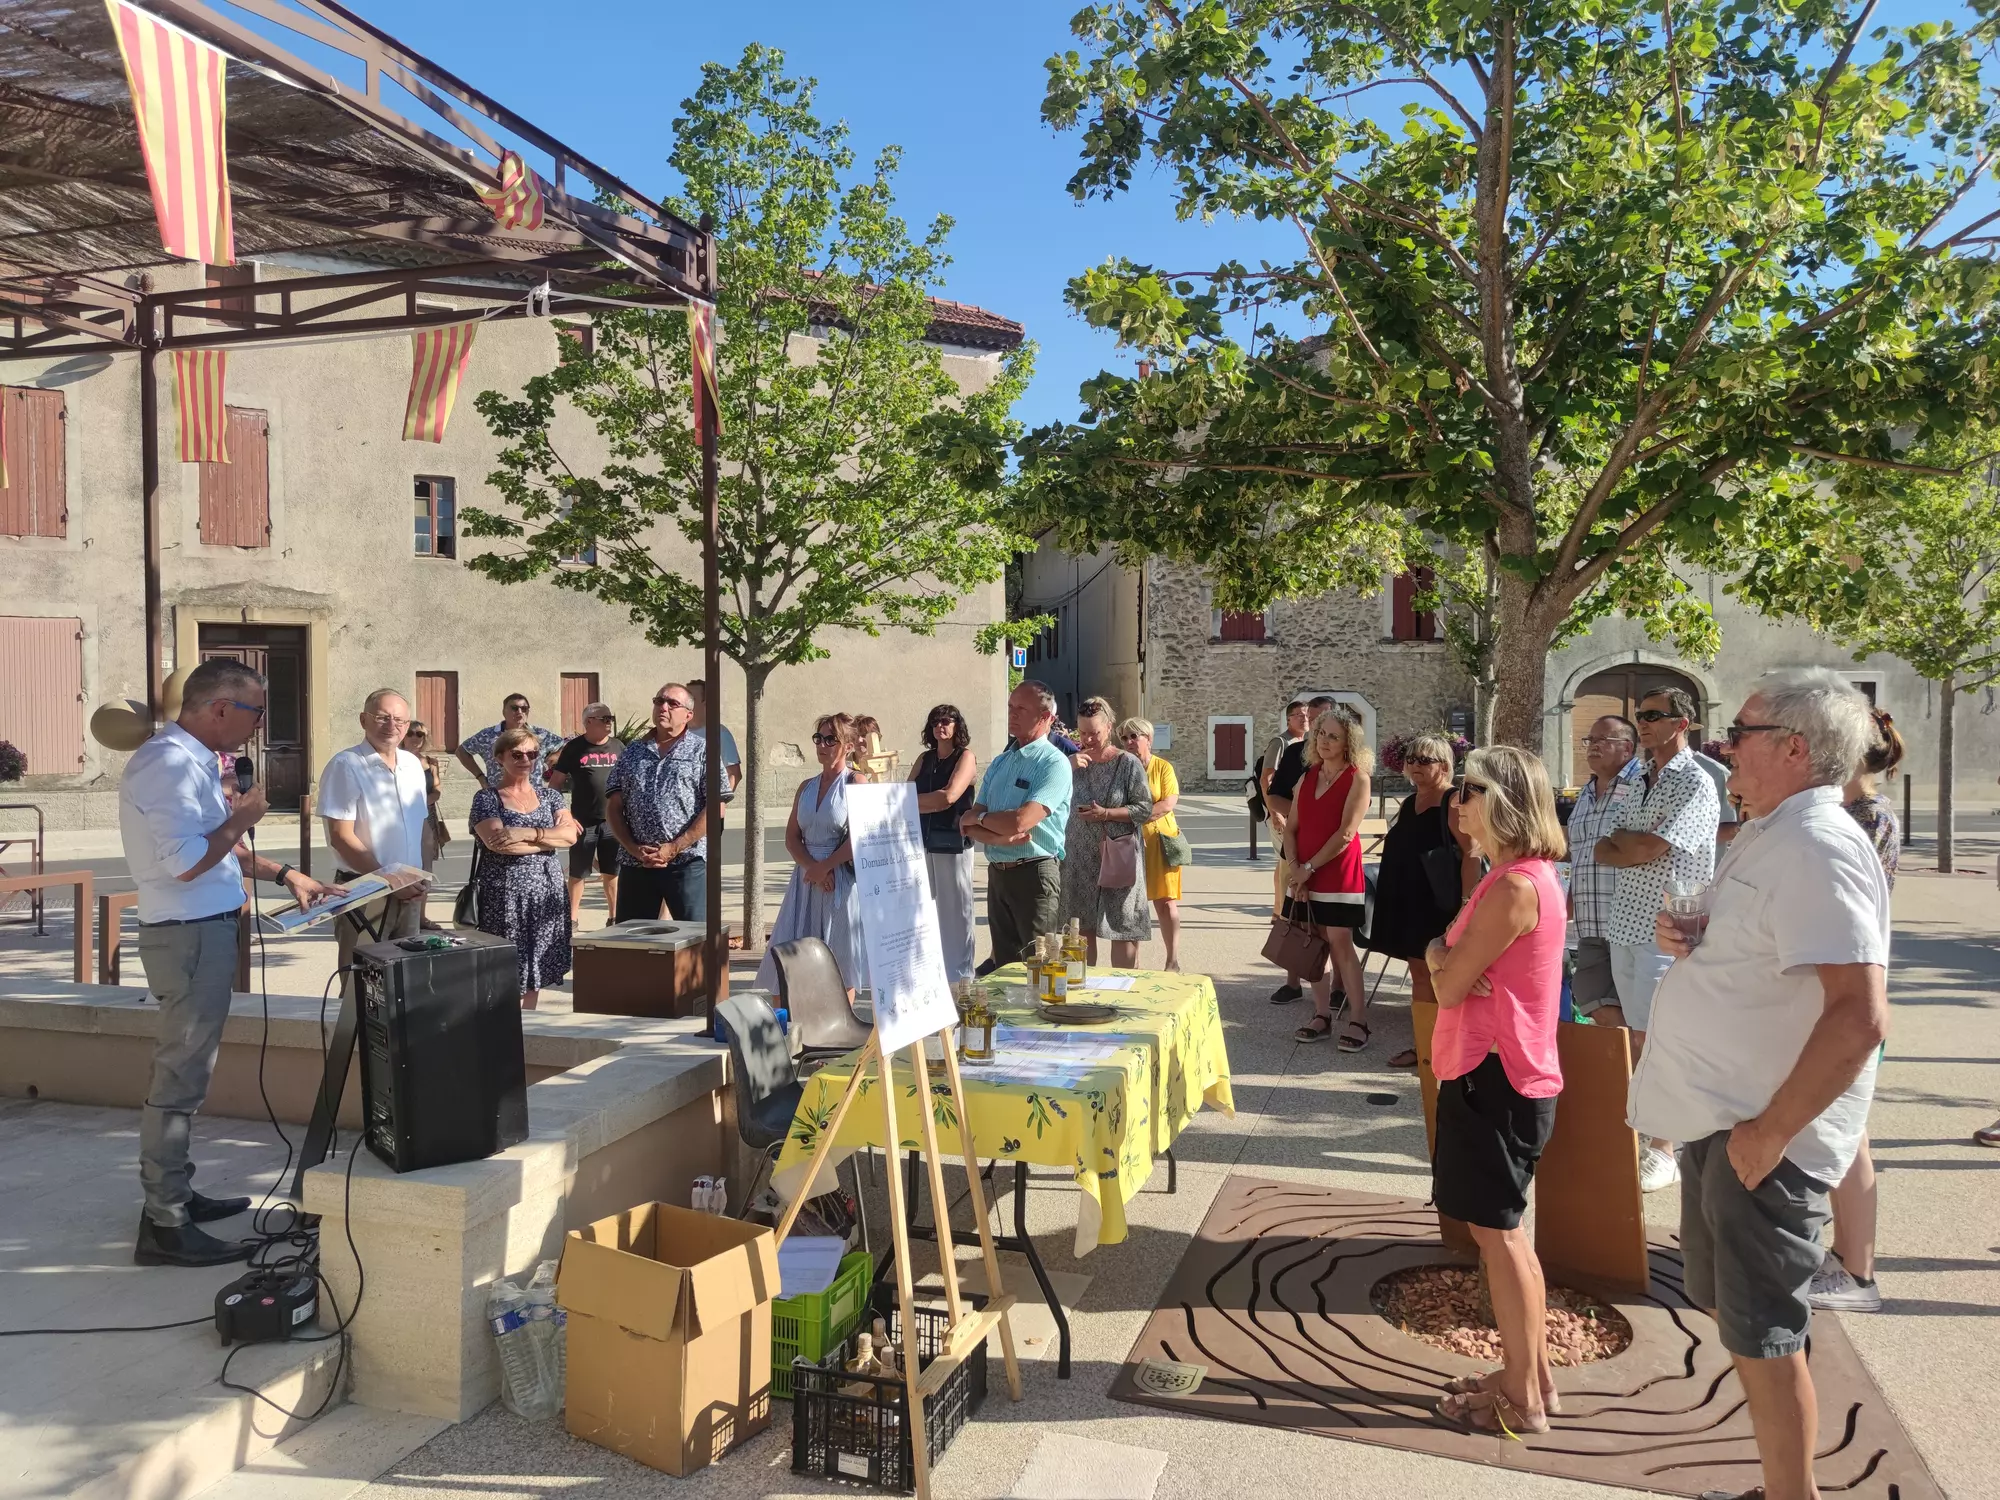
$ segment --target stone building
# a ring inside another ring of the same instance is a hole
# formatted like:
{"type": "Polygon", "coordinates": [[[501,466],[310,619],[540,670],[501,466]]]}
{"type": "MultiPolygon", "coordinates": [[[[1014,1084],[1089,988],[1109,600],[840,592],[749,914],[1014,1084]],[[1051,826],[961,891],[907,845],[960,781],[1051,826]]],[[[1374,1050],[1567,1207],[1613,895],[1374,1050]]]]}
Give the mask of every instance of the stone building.
{"type": "MultiPolygon", "coordinates": [[[[1282,724],[1283,705],[1295,696],[1326,692],[1354,707],[1372,741],[1424,728],[1473,725],[1473,686],[1442,640],[1438,620],[1415,611],[1412,579],[1388,577],[1372,596],[1344,591],[1246,614],[1218,610],[1199,570],[1152,557],[1135,569],[1120,564],[1108,550],[1080,558],[1046,545],[1025,563],[1022,610],[1055,615],[1057,627],[1029,648],[1029,675],[1050,683],[1067,715],[1084,696],[1101,692],[1123,713],[1140,713],[1162,729],[1161,746],[1191,790],[1240,790],[1264,740],[1282,724]]],[[[1783,665],[1826,665],[1845,674],[1893,715],[1910,751],[1904,767],[1922,804],[1936,798],[1938,690],[1893,657],[1863,661],[1802,626],[1763,619],[1724,592],[1721,579],[1698,577],[1722,630],[1723,648],[1713,663],[1689,662],[1647,636],[1641,623],[1610,617],[1550,656],[1545,682],[1543,752],[1559,784],[1573,784],[1584,772],[1577,740],[1592,719],[1606,712],[1630,713],[1639,694],[1659,684],[1682,685],[1704,705],[1708,737],[1717,737],[1762,672],[1783,665]]],[[[1991,808],[2000,767],[2000,696],[1988,689],[1958,704],[1956,786],[1961,810],[1991,808]]]]}
{"type": "MultiPolygon", "coordinates": [[[[502,587],[463,565],[481,544],[459,534],[459,512],[498,501],[487,482],[499,449],[472,403],[482,389],[511,391],[555,363],[560,330],[543,320],[490,323],[481,330],[445,442],[435,445],[401,440],[412,347],[407,335],[235,350],[228,363],[231,465],[176,463],[170,367],[163,362],[163,594],[168,672],[214,654],[242,655],[271,677],[269,720],[255,749],[276,806],[294,805],[332,753],[360,738],[355,718],[364,694],[381,685],[401,689],[447,743],[497,720],[503,695],[528,693],[537,723],[573,731],[584,703],[602,698],[622,717],[644,716],[660,682],[700,674],[699,647],[653,648],[619,609],[545,581],[502,587]]],[[[86,735],[91,709],[110,700],[145,697],[137,361],[105,354],[0,365],[10,486],[0,490],[0,735],[28,751],[30,776],[5,799],[39,803],[53,828],[112,828],[121,757],[86,735]]],[[[777,673],[764,700],[770,791],[787,796],[809,754],[812,720],[827,709],[874,713],[908,764],[927,708],[943,698],[958,702],[985,745],[1004,725],[1005,665],[972,651],[973,633],[1004,609],[1000,584],[976,590],[934,637],[834,635],[830,659],[777,673]]],[[[977,308],[939,301],[932,330],[947,368],[965,388],[983,387],[1023,336],[1021,325],[977,308]]],[[[580,415],[562,414],[557,445],[582,466],[602,461],[603,447],[580,415]]],[[[723,720],[742,735],[741,677],[725,663],[723,720]]],[[[675,567],[698,575],[697,549],[664,531],[658,546],[675,567]]],[[[447,808],[470,802],[471,780],[447,760],[447,808]]],[[[199,267],[182,267],[159,280],[198,286],[199,267]]],[[[295,274],[265,263],[263,277],[295,274]]]]}

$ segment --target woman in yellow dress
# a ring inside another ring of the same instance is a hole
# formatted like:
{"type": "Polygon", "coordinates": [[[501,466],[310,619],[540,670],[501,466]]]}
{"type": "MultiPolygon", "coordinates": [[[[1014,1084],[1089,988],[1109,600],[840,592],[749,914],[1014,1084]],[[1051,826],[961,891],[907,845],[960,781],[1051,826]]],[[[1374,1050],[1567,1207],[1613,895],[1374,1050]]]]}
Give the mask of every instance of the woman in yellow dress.
{"type": "Polygon", "coordinates": [[[1148,898],[1152,901],[1166,950],[1164,970],[1178,972],[1181,968],[1178,951],[1180,925],[1177,904],[1181,895],[1181,868],[1166,865],[1161,836],[1179,837],[1180,833],[1174,812],[1180,793],[1177,775],[1171,762],[1153,754],[1154,724],[1135,716],[1121,722],[1118,733],[1122,743],[1145,766],[1155,817],[1143,827],[1144,864],[1148,898]]]}

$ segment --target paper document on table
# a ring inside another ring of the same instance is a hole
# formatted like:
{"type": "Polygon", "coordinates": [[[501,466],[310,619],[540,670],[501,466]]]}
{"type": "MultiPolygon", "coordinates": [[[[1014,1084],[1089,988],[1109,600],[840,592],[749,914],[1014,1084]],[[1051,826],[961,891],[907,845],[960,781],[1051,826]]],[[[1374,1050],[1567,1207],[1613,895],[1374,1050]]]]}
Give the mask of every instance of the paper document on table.
{"type": "Polygon", "coordinates": [[[965,1076],[968,1080],[1027,1085],[1047,1089],[1056,1088],[1076,1090],[1083,1088],[1098,1064],[1036,1055],[1010,1057],[998,1053],[989,1064],[967,1064],[965,1076]]]}
{"type": "Polygon", "coordinates": [[[1134,988],[1135,980],[1131,975],[1093,975],[1086,978],[1080,988],[1086,990],[1111,991],[1129,991],[1134,988]]]}
{"type": "Polygon", "coordinates": [[[1120,1044],[1095,1037],[1080,1037],[1068,1034],[1005,1026],[996,1027],[994,1039],[996,1055],[1005,1054],[1029,1055],[1086,1062],[1104,1061],[1116,1055],[1120,1044]]]}

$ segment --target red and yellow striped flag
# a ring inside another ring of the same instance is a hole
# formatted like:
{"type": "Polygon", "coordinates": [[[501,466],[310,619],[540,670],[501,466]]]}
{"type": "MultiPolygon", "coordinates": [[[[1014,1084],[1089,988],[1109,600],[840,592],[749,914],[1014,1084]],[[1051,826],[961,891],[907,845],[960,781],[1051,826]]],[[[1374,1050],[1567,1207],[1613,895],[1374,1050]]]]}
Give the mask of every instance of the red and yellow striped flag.
{"type": "Polygon", "coordinates": [[[456,396],[477,332],[480,320],[474,320],[421,330],[413,334],[413,369],[406,407],[403,439],[442,443],[456,396]]]}
{"type": "Polygon", "coordinates": [[[715,309],[712,303],[691,300],[688,305],[688,322],[691,356],[691,416],[694,429],[699,436],[706,433],[705,413],[712,411],[714,429],[719,435],[722,427],[715,357],[714,320],[715,309]]]}
{"type": "Polygon", "coordinates": [[[214,349],[174,350],[174,363],[180,439],[179,452],[181,463],[231,462],[226,443],[227,413],[225,398],[227,351],[214,349]]]}
{"type": "Polygon", "coordinates": [[[539,229],[544,221],[544,203],[538,179],[517,152],[503,151],[499,172],[498,190],[478,189],[478,195],[492,211],[497,225],[502,228],[539,229]]]}
{"type": "Polygon", "coordinates": [[[235,256],[226,153],[224,54],[120,0],[105,0],[125,67],[163,247],[171,256],[218,265],[234,265],[235,256]]]}

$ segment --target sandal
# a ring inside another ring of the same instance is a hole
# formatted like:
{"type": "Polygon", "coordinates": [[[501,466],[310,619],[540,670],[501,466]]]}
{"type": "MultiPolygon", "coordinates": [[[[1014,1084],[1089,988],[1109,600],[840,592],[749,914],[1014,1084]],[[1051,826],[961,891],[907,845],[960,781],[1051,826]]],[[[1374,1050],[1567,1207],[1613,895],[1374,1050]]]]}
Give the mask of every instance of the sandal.
{"type": "Polygon", "coordinates": [[[1546,1415],[1531,1420],[1502,1392],[1481,1388],[1470,1392],[1450,1392],[1440,1399],[1437,1410],[1444,1419],[1460,1424],[1468,1432],[1519,1441],[1524,1434],[1540,1434],[1550,1431],[1546,1415]]]}
{"type": "Polygon", "coordinates": [[[1357,1053],[1367,1046],[1372,1034],[1370,1027],[1366,1023],[1355,1020],[1346,1023],[1337,1042],[1338,1050],[1345,1053],[1357,1053]],[[1360,1034],[1358,1041],[1352,1037],[1352,1033],[1358,1030],[1360,1034]]]}
{"type": "Polygon", "coordinates": [[[1315,1014],[1308,1022],[1300,1026],[1295,1032],[1295,1042],[1307,1043],[1325,1040],[1331,1035],[1333,1023],[1331,1015],[1315,1014]]]}
{"type": "Polygon", "coordinates": [[[1389,1059],[1387,1065],[1392,1068],[1413,1068],[1417,1066],[1418,1056],[1415,1048],[1406,1048],[1389,1059]]]}
{"type": "MultiPolygon", "coordinates": [[[[1496,1369],[1482,1374],[1457,1377],[1447,1382],[1444,1388],[1445,1392],[1452,1395],[1490,1394],[1497,1390],[1501,1371],[1496,1369]]],[[[1551,1389],[1544,1392],[1544,1409],[1546,1414],[1552,1416],[1561,1414],[1562,1410],[1558,1392],[1551,1389]]]]}

